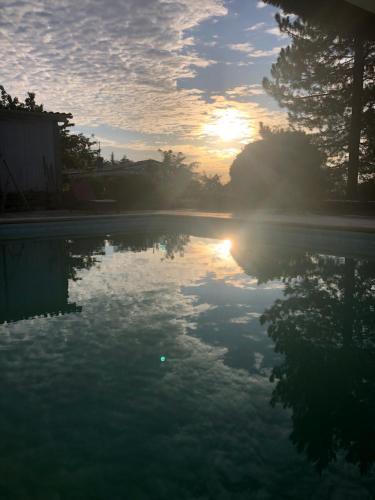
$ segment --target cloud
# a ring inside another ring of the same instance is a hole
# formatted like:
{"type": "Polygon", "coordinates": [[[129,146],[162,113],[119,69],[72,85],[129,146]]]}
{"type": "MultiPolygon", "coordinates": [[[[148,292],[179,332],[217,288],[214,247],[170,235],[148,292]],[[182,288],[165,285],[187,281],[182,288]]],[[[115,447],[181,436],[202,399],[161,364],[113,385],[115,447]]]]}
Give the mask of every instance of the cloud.
{"type": "Polygon", "coordinates": [[[281,33],[279,28],[276,26],[271,26],[265,22],[259,22],[255,24],[245,29],[247,30],[244,31],[261,31],[264,33],[270,34],[276,36],[280,38],[288,38],[288,35],[284,33],[281,33]]]}
{"type": "Polygon", "coordinates": [[[243,43],[230,44],[229,47],[232,50],[245,53],[250,57],[255,58],[266,57],[270,57],[278,54],[282,47],[274,47],[268,50],[257,49],[250,43],[245,42],[243,43]]]}
{"type": "Polygon", "coordinates": [[[281,33],[278,27],[271,27],[273,28],[266,29],[265,32],[266,33],[276,36],[279,38],[288,38],[288,35],[285,33],[281,33]]]}
{"type": "Polygon", "coordinates": [[[264,95],[265,93],[263,88],[262,85],[258,84],[254,84],[250,85],[247,85],[239,86],[231,88],[226,91],[226,94],[231,97],[248,97],[253,96],[264,95]]]}
{"type": "Polygon", "coordinates": [[[245,42],[241,43],[230,44],[229,47],[232,50],[247,53],[245,54],[250,54],[254,51],[254,47],[249,43],[245,42]]]}
{"type": "Polygon", "coordinates": [[[266,5],[263,1],[258,1],[256,5],[256,6],[258,9],[262,9],[266,7],[267,7],[267,3],[266,5]]]}
{"type": "Polygon", "coordinates": [[[263,57],[272,57],[270,56],[278,55],[282,47],[273,47],[272,49],[266,50],[254,50],[254,51],[251,55],[250,53],[250,57],[258,58],[263,57]]]}
{"type": "Polygon", "coordinates": [[[259,22],[247,28],[245,31],[255,31],[259,30],[264,26],[267,24],[264,22],[259,22]]]}
{"type": "Polygon", "coordinates": [[[217,45],[219,43],[215,40],[213,40],[209,42],[204,42],[204,45],[208,47],[213,47],[217,45]]]}
{"type": "Polygon", "coordinates": [[[3,0],[1,8],[0,36],[3,53],[8,55],[0,60],[1,83],[12,93],[21,97],[29,90],[35,91],[47,109],[73,112],[76,124],[97,125],[102,123],[143,132],[181,132],[194,127],[200,117],[201,93],[194,90],[182,90],[177,88],[177,81],[181,78],[193,77],[197,69],[211,65],[213,61],[200,57],[194,47],[195,40],[187,33],[205,20],[226,15],[227,11],[222,0],[110,0],[104,3],[97,0],[82,0],[78,3],[73,0],[3,0]]]}
{"type": "Polygon", "coordinates": [[[192,131],[186,130],[185,135],[177,136],[171,134],[159,135],[146,135],[138,140],[123,141],[120,137],[117,141],[102,132],[95,137],[101,142],[102,148],[107,156],[112,151],[116,151],[116,159],[125,154],[132,159],[141,159],[148,157],[159,159],[158,149],[172,149],[176,151],[182,151],[189,161],[196,161],[200,163],[200,169],[220,174],[224,181],[228,180],[228,168],[237,154],[241,151],[243,145],[259,138],[258,127],[260,121],[272,127],[287,126],[287,114],[283,111],[270,110],[258,103],[248,100],[254,96],[259,96],[264,94],[262,86],[258,84],[253,84],[229,88],[224,95],[210,95],[210,103],[201,103],[202,119],[192,131]],[[207,125],[215,123],[216,118],[222,115],[225,110],[235,110],[249,125],[249,135],[224,142],[217,134],[207,134],[207,125]]]}
{"type": "MultiPolygon", "coordinates": [[[[213,60],[199,55],[199,35],[194,30],[205,21],[213,21],[227,14],[224,0],[107,0],[105,4],[99,0],[13,0],[1,0],[0,36],[2,51],[7,56],[0,59],[1,84],[12,94],[23,98],[27,91],[36,91],[38,102],[43,102],[48,110],[72,112],[78,129],[100,130],[103,125],[119,131],[118,135],[100,133],[98,138],[105,153],[115,151],[117,155],[130,153],[137,159],[151,155],[150,151],[169,147],[182,150],[192,159],[201,161],[205,169],[225,173],[230,162],[229,151],[236,151],[242,147],[239,143],[224,145],[213,138],[202,137],[201,128],[219,108],[230,106],[243,110],[255,124],[261,119],[266,122],[265,114],[273,122],[281,116],[271,114],[256,104],[239,103],[239,95],[216,96],[209,103],[204,90],[178,88],[179,79],[193,78],[199,69],[215,64],[213,60]],[[141,139],[137,142],[128,140],[127,131],[142,133],[141,139]],[[153,134],[161,136],[158,143],[153,134]]],[[[249,43],[232,44],[232,49],[248,54],[245,60],[227,62],[236,66],[253,64],[256,58],[274,54],[257,49],[249,43]]],[[[212,37],[216,43],[217,34],[212,37]]]]}

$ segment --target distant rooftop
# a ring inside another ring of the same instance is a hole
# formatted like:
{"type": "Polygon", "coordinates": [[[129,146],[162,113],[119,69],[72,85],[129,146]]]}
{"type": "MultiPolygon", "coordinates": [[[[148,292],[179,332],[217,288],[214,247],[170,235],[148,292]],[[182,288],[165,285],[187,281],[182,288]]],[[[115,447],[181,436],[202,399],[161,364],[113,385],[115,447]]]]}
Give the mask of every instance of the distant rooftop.
{"type": "Polygon", "coordinates": [[[0,109],[0,120],[13,119],[36,119],[51,120],[57,122],[66,122],[73,116],[69,113],[50,112],[44,111],[30,111],[19,109],[20,110],[0,109]]]}
{"type": "Polygon", "coordinates": [[[162,162],[152,159],[138,161],[124,166],[118,166],[106,168],[107,167],[84,171],[64,171],[64,173],[70,177],[89,177],[118,176],[122,176],[130,174],[140,174],[149,173],[161,166],[162,166],[162,162]]]}

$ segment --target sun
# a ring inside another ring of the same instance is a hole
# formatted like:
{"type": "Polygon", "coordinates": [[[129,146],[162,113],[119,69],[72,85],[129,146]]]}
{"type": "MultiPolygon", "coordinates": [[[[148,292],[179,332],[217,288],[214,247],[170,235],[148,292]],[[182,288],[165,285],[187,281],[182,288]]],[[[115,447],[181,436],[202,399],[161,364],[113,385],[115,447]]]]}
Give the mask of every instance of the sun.
{"type": "Polygon", "coordinates": [[[216,247],[216,252],[217,256],[226,259],[230,257],[231,253],[232,244],[231,240],[227,239],[219,243],[216,247]]]}
{"type": "Polygon", "coordinates": [[[225,109],[222,109],[215,111],[210,122],[203,126],[203,132],[207,135],[219,138],[224,141],[229,141],[245,139],[249,139],[251,135],[251,130],[248,117],[244,116],[245,115],[235,108],[229,108],[225,109]]]}

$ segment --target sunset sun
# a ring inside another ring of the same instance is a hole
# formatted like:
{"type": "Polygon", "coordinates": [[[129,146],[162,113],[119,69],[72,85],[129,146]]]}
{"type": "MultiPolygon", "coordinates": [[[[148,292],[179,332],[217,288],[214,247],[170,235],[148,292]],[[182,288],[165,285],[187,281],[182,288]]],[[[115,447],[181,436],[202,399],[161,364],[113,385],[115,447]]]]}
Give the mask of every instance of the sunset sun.
{"type": "Polygon", "coordinates": [[[215,112],[210,122],[204,125],[203,130],[206,135],[212,136],[220,139],[223,141],[229,141],[247,139],[251,136],[251,130],[248,117],[235,108],[231,108],[227,109],[222,109],[215,112]]]}
{"type": "Polygon", "coordinates": [[[232,243],[230,239],[226,239],[222,241],[216,246],[216,252],[217,256],[223,259],[226,259],[230,257],[231,253],[232,243]]]}

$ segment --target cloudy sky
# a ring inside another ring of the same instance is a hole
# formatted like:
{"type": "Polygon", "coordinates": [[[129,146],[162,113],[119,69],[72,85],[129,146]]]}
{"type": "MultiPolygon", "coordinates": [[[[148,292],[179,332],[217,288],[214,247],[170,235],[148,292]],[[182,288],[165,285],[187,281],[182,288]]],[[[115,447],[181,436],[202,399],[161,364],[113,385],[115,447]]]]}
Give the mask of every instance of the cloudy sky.
{"type": "Polygon", "coordinates": [[[107,158],[112,150],[118,159],[125,153],[130,159],[158,158],[157,149],[171,149],[184,152],[191,161],[200,161],[202,170],[219,173],[225,178],[233,158],[246,143],[256,138],[259,120],[271,125],[282,123],[285,117],[273,100],[264,94],[261,85],[262,77],[267,75],[281,47],[287,45],[288,39],[279,35],[274,16],[277,10],[256,0],[78,0],[1,0],[0,23],[0,65],[1,83],[13,95],[24,97],[28,90],[36,92],[38,101],[44,103],[46,109],[73,113],[77,130],[96,135],[107,158]]]}

